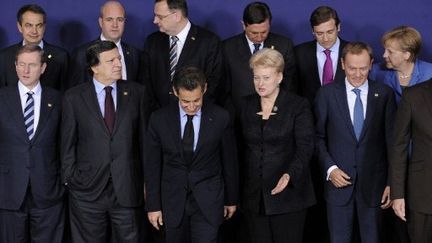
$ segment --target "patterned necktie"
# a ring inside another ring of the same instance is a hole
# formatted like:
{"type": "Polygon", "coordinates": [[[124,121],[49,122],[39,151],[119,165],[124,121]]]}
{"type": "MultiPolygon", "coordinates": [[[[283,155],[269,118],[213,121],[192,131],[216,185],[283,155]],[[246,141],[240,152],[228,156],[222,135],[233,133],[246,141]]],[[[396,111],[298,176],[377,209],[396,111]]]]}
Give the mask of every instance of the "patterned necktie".
{"type": "Polygon", "coordinates": [[[169,53],[170,74],[171,81],[173,78],[178,59],[177,58],[177,41],[180,39],[176,36],[171,36],[171,43],[169,53]]]}
{"type": "Polygon", "coordinates": [[[322,82],[323,80],[323,85],[329,84],[329,83],[333,82],[333,66],[331,57],[330,53],[332,52],[328,49],[327,48],[324,52],[326,56],[326,59],[324,64],[322,82]]]}
{"type": "Polygon", "coordinates": [[[26,101],[24,112],[24,118],[26,131],[28,136],[29,140],[33,140],[32,139],[34,135],[34,100],[33,96],[34,92],[30,91],[28,92],[27,93],[28,97],[26,101]]]}
{"type": "Polygon", "coordinates": [[[183,147],[183,151],[186,162],[189,163],[191,162],[193,157],[194,137],[194,129],[192,120],[193,120],[194,115],[187,115],[187,121],[185,125],[182,142],[183,147]]]}
{"type": "Polygon", "coordinates": [[[114,104],[111,92],[113,88],[111,86],[107,86],[103,89],[105,89],[105,103],[104,120],[107,127],[110,133],[112,134],[114,126],[115,114],[114,104]]]}
{"type": "Polygon", "coordinates": [[[361,100],[360,95],[361,90],[357,88],[354,88],[352,91],[356,94],[356,98],[355,102],[354,107],[353,124],[355,133],[357,140],[359,140],[361,133],[363,125],[364,120],[364,116],[363,105],[361,100]]]}
{"type": "Polygon", "coordinates": [[[257,44],[256,43],[252,44],[254,45],[253,55],[254,54],[258,51],[260,50],[260,48],[261,44],[259,43],[257,44]]]}

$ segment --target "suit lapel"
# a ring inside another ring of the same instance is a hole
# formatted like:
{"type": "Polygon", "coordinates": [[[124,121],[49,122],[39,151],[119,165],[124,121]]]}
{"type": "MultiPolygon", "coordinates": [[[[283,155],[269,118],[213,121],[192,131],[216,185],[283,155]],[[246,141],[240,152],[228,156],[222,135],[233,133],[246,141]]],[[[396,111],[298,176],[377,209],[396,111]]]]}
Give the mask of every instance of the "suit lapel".
{"type": "Polygon", "coordinates": [[[369,86],[368,91],[367,102],[366,115],[363,126],[359,141],[360,140],[361,140],[367,131],[368,127],[371,122],[373,122],[373,116],[375,112],[376,107],[376,103],[380,95],[377,91],[376,85],[372,82],[367,83],[369,86]]]}
{"type": "MultiPolygon", "coordinates": [[[[177,67],[183,66],[184,63],[188,60],[189,60],[189,56],[195,52],[196,52],[197,48],[196,47],[196,42],[199,38],[197,34],[198,34],[197,27],[193,25],[192,24],[188,34],[182,50],[178,60],[177,67]]],[[[168,60],[170,58],[167,58],[167,62],[168,60]]]]}
{"type": "Polygon", "coordinates": [[[130,90],[128,85],[122,80],[118,80],[117,83],[117,98],[116,96],[117,102],[117,106],[114,125],[113,134],[117,131],[120,124],[122,120],[122,118],[126,116],[126,111],[128,107],[129,98],[131,94],[131,90],[130,90]]]}
{"type": "Polygon", "coordinates": [[[59,104],[54,104],[52,98],[49,94],[45,89],[42,89],[41,101],[40,108],[38,125],[36,128],[36,132],[34,137],[33,140],[34,141],[36,140],[46,124],[49,117],[54,106],[59,104]]]}
{"type": "Polygon", "coordinates": [[[21,133],[23,138],[28,141],[28,137],[25,126],[24,121],[24,117],[19,93],[17,85],[13,87],[15,88],[9,92],[8,93],[6,102],[9,104],[8,106],[10,109],[9,115],[15,120],[18,128],[21,133]]]}
{"type": "Polygon", "coordinates": [[[248,43],[246,37],[247,36],[243,36],[239,41],[237,47],[237,51],[239,52],[239,56],[242,57],[243,61],[247,63],[252,55],[252,54],[248,45],[248,43]]]}
{"type": "Polygon", "coordinates": [[[176,144],[178,151],[181,151],[182,159],[183,157],[183,151],[181,135],[181,131],[180,126],[181,128],[180,116],[178,102],[174,102],[168,105],[172,106],[170,107],[171,111],[169,112],[168,119],[169,126],[171,130],[172,131],[168,134],[174,134],[173,137],[175,141],[173,142],[176,144]]]}
{"type": "Polygon", "coordinates": [[[203,145],[204,143],[205,145],[205,140],[208,136],[209,131],[212,131],[211,126],[214,119],[208,110],[208,108],[207,106],[203,106],[202,109],[200,126],[199,133],[198,141],[197,142],[197,146],[195,151],[195,155],[196,155],[203,145]]]}
{"type": "Polygon", "coordinates": [[[432,115],[432,85],[428,84],[426,87],[426,92],[423,92],[423,98],[425,102],[426,102],[429,109],[432,115]]]}
{"type": "Polygon", "coordinates": [[[336,85],[335,100],[336,100],[344,122],[348,129],[351,133],[354,139],[357,140],[354,129],[351,119],[348,104],[346,90],[345,82],[341,82],[334,84],[336,85]]]}
{"type": "Polygon", "coordinates": [[[130,55],[131,55],[128,45],[122,42],[121,41],[121,46],[123,54],[126,67],[127,77],[128,80],[132,80],[132,67],[134,64],[131,59],[130,55]]]}
{"type": "Polygon", "coordinates": [[[83,92],[82,92],[81,96],[83,100],[83,103],[85,103],[90,111],[89,115],[94,116],[94,117],[102,127],[102,130],[103,128],[108,135],[109,133],[108,129],[106,126],[99,106],[93,82],[87,82],[83,92]]]}

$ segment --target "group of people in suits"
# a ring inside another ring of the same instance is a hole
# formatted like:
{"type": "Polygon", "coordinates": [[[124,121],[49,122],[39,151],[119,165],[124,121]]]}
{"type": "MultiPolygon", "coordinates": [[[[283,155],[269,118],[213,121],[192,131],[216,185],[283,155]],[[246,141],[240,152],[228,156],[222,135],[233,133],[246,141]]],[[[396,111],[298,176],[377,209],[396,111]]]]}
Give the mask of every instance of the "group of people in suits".
{"type": "Polygon", "coordinates": [[[110,0],[101,5],[99,18],[100,36],[74,50],[71,56],[63,49],[43,41],[47,15],[39,5],[24,5],[17,13],[17,26],[23,37],[23,41],[0,51],[0,150],[0,242],[62,242],[67,228],[72,242],[140,242],[144,241],[185,242],[248,242],[393,242],[418,242],[432,242],[432,195],[429,191],[431,132],[429,127],[432,102],[431,90],[432,64],[417,59],[422,44],[420,33],[411,27],[402,26],[385,33],[382,39],[385,63],[373,64],[372,48],[361,42],[349,42],[340,38],[341,22],[335,10],[327,6],[318,7],[311,13],[310,22],[314,40],[294,46],[289,38],[270,31],[273,16],[266,2],[251,2],[244,8],[242,23],[244,32],[222,41],[212,32],[194,24],[188,19],[188,8],[186,0],[155,0],[153,21],[160,29],[145,40],[143,52],[122,41],[126,18],[125,10],[120,2],[110,0]],[[396,229],[397,234],[385,235],[386,228],[396,229]],[[160,230],[161,236],[145,226],[160,230]],[[148,233],[160,236],[150,240],[148,233]],[[392,207],[395,213],[385,209],[392,207]]]}

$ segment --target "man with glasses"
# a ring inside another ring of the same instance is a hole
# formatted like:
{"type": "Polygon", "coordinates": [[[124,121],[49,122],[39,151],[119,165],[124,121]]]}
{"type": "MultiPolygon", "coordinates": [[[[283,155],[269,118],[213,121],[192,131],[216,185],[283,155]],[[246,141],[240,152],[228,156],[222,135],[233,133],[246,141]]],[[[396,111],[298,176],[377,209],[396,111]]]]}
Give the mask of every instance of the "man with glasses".
{"type": "Polygon", "coordinates": [[[34,44],[39,46],[43,49],[46,60],[47,67],[40,79],[41,84],[47,86],[54,88],[58,90],[63,90],[66,82],[69,57],[67,51],[61,48],[50,44],[43,40],[46,24],[46,13],[43,8],[35,4],[21,6],[17,13],[17,25],[18,29],[22,35],[23,41],[3,49],[0,53],[0,86],[9,86],[16,85],[18,79],[17,74],[15,71],[15,56],[18,49],[22,46],[28,44],[34,44]]]}
{"type": "Polygon", "coordinates": [[[154,7],[154,18],[153,23],[157,25],[160,31],[153,33],[146,39],[144,47],[144,69],[145,75],[143,78],[157,105],[161,107],[177,100],[172,90],[172,78],[176,70],[182,66],[193,65],[204,71],[207,78],[207,91],[204,97],[211,102],[217,98],[217,89],[223,72],[220,40],[215,34],[205,29],[191,23],[188,18],[188,9],[186,0],[156,0],[154,7]]]}
{"type": "Polygon", "coordinates": [[[140,81],[139,76],[139,71],[141,56],[141,51],[134,47],[126,43],[121,40],[124,30],[126,19],[125,10],[121,3],[117,1],[107,1],[100,7],[100,16],[98,20],[101,31],[100,37],[77,48],[72,54],[71,63],[71,70],[68,84],[68,88],[72,87],[80,83],[91,81],[92,77],[86,68],[85,53],[87,48],[100,40],[108,40],[114,42],[118,48],[121,56],[122,70],[122,80],[140,81]]]}

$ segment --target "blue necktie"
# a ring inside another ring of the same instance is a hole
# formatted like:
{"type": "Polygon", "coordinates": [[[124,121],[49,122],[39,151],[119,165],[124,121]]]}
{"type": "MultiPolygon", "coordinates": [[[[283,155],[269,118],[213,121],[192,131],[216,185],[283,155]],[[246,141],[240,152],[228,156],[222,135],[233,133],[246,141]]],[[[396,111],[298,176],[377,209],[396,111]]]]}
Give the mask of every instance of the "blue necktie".
{"type": "Polygon", "coordinates": [[[169,54],[170,73],[170,77],[172,81],[174,75],[178,59],[177,58],[177,41],[180,39],[176,36],[171,36],[171,42],[169,54]]]}
{"type": "Polygon", "coordinates": [[[363,105],[361,100],[360,95],[361,90],[357,88],[354,88],[352,91],[356,94],[356,98],[354,106],[354,112],[353,123],[355,134],[358,141],[359,139],[362,129],[364,120],[364,116],[363,105]]]}
{"type": "Polygon", "coordinates": [[[261,44],[259,43],[257,44],[256,43],[252,44],[254,45],[253,55],[254,54],[258,51],[260,50],[260,48],[261,44]]]}
{"type": "Polygon", "coordinates": [[[32,139],[34,135],[34,99],[32,95],[35,93],[31,91],[30,91],[27,93],[28,97],[26,101],[24,112],[24,118],[26,131],[28,136],[29,140],[33,140],[32,139]]]}

